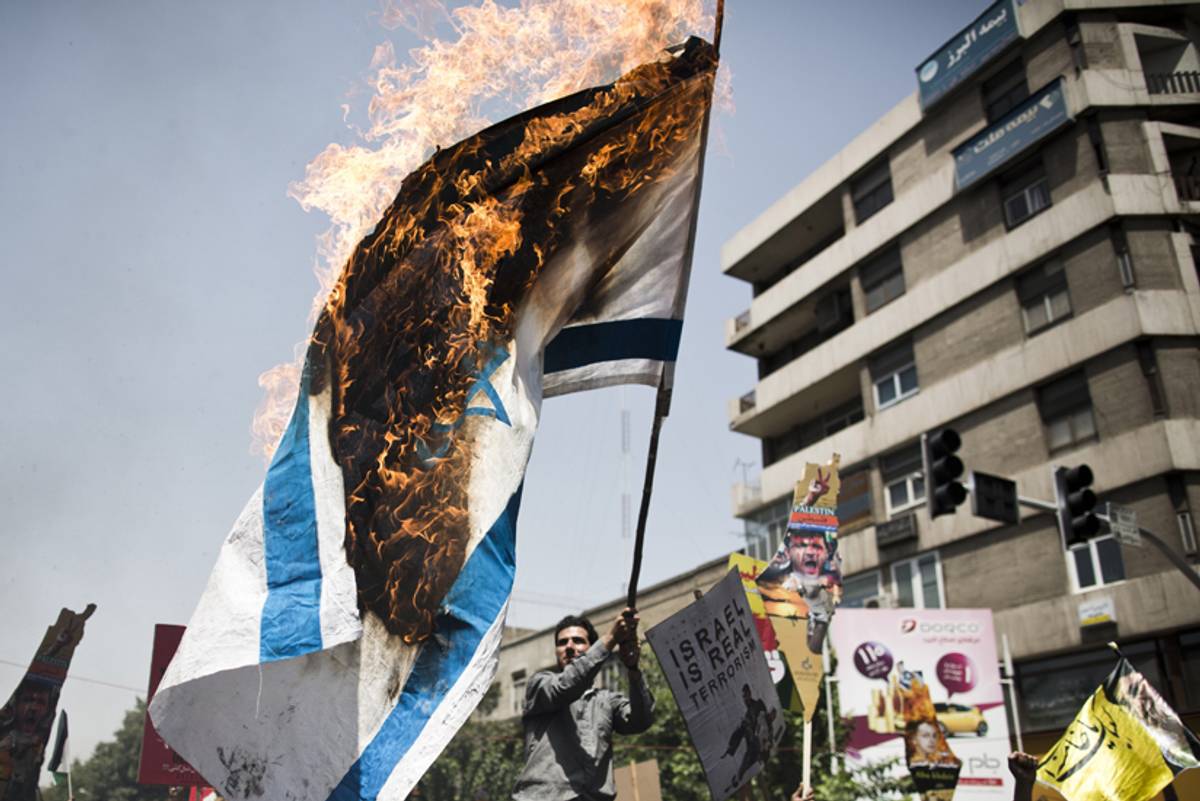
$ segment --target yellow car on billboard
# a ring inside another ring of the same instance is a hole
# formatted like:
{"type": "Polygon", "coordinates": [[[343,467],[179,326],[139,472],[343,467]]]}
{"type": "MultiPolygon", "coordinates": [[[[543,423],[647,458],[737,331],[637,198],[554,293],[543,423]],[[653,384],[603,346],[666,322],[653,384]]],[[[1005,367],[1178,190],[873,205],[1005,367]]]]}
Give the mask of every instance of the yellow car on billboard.
{"type": "Polygon", "coordinates": [[[982,711],[976,706],[951,703],[934,703],[937,720],[946,736],[973,733],[980,737],[987,735],[988,727],[982,711]]]}

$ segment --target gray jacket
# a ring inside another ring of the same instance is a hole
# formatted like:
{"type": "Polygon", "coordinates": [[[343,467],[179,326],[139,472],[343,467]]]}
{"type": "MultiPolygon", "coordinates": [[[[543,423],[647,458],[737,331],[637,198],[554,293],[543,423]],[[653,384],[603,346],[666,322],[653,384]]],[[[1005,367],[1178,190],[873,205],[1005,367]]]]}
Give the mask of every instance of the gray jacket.
{"type": "Polygon", "coordinates": [[[514,801],[569,801],[574,798],[589,801],[609,801],[615,797],[612,760],[612,733],[635,734],[647,730],[653,721],[653,701],[638,671],[630,674],[632,699],[620,693],[590,686],[611,653],[598,641],[560,672],[542,671],[532,676],[527,686],[523,717],[526,763],[517,781],[513,795],[514,801]]]}

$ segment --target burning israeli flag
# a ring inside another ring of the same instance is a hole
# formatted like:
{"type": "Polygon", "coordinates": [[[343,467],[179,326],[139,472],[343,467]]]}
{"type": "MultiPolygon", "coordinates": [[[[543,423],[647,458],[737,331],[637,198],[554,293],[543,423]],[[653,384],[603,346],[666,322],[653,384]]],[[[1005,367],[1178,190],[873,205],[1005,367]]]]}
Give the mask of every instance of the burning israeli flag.
{"type": "Polygon", "coordinates": [[[311,338],[296,406],[263,483],[232,528],[182,643],[149,708],[158,733],[228,799],[403,799],[479,702],[491,682],[514,574],[515,530],[523,480],[543,397],[621,383],[669,386],[680,335],[716,58],[712,46],[695,38],[606,86],[589,89],[523,113],[439,152],[409,176],[375,230],[359,243],[332,291],[311,338]]]}

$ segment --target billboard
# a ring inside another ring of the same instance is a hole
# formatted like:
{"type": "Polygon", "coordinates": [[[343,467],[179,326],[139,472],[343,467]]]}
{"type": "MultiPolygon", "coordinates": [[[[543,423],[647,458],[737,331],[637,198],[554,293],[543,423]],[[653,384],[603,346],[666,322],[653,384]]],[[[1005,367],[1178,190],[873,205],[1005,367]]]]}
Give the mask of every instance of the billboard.
{"type": "Polygon", "coordinates": [[[1014,0],[1000,0],[987,9],[969,25],[957,34],[945,45],[916,68],[921,109],[926,110],[955,87],[971,76],[1020,36],[1014,0]]]}
{"type": "Polygon", "coordinates": [[[837,661],[836,677],[842,717],[850,719],[852,731],[847,751],[853,760],[870,761],[898,758],[901,764],[923,764],[922,769],[935,774],[942,766],[939,753],[947,749],[960,764],[954,801],[1009,801],[1012,797],[1012,780],[1005,765],[1010,745],[991,611],[987,609],[842,609],[829,636],[837,661]],[[929,716],[920,712],[931,712],[938,729],[913,722],[929,716]],[[922,747],[929,752],[926,759],[917,758],[922,747]]]}

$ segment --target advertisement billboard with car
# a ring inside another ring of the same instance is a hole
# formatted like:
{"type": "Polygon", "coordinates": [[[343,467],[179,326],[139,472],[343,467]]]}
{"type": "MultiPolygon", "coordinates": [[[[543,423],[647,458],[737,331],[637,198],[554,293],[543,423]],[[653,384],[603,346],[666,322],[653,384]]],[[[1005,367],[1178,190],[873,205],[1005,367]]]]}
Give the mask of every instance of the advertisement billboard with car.
{"type": "Polygon", "coordinates": [[[1011,779],[1005,765],[1010,746],[991,610],[984,609],[842,609],[829,633],[835,657],[841,716],[849,719],[853,729],[847,749],[851,759],[876,762],[897,757],[900,771],[907,763],[916,780],[954,786],[953,773],[958,770],[954,801],[1008,801],[1012,796],[1011,779]]]}

